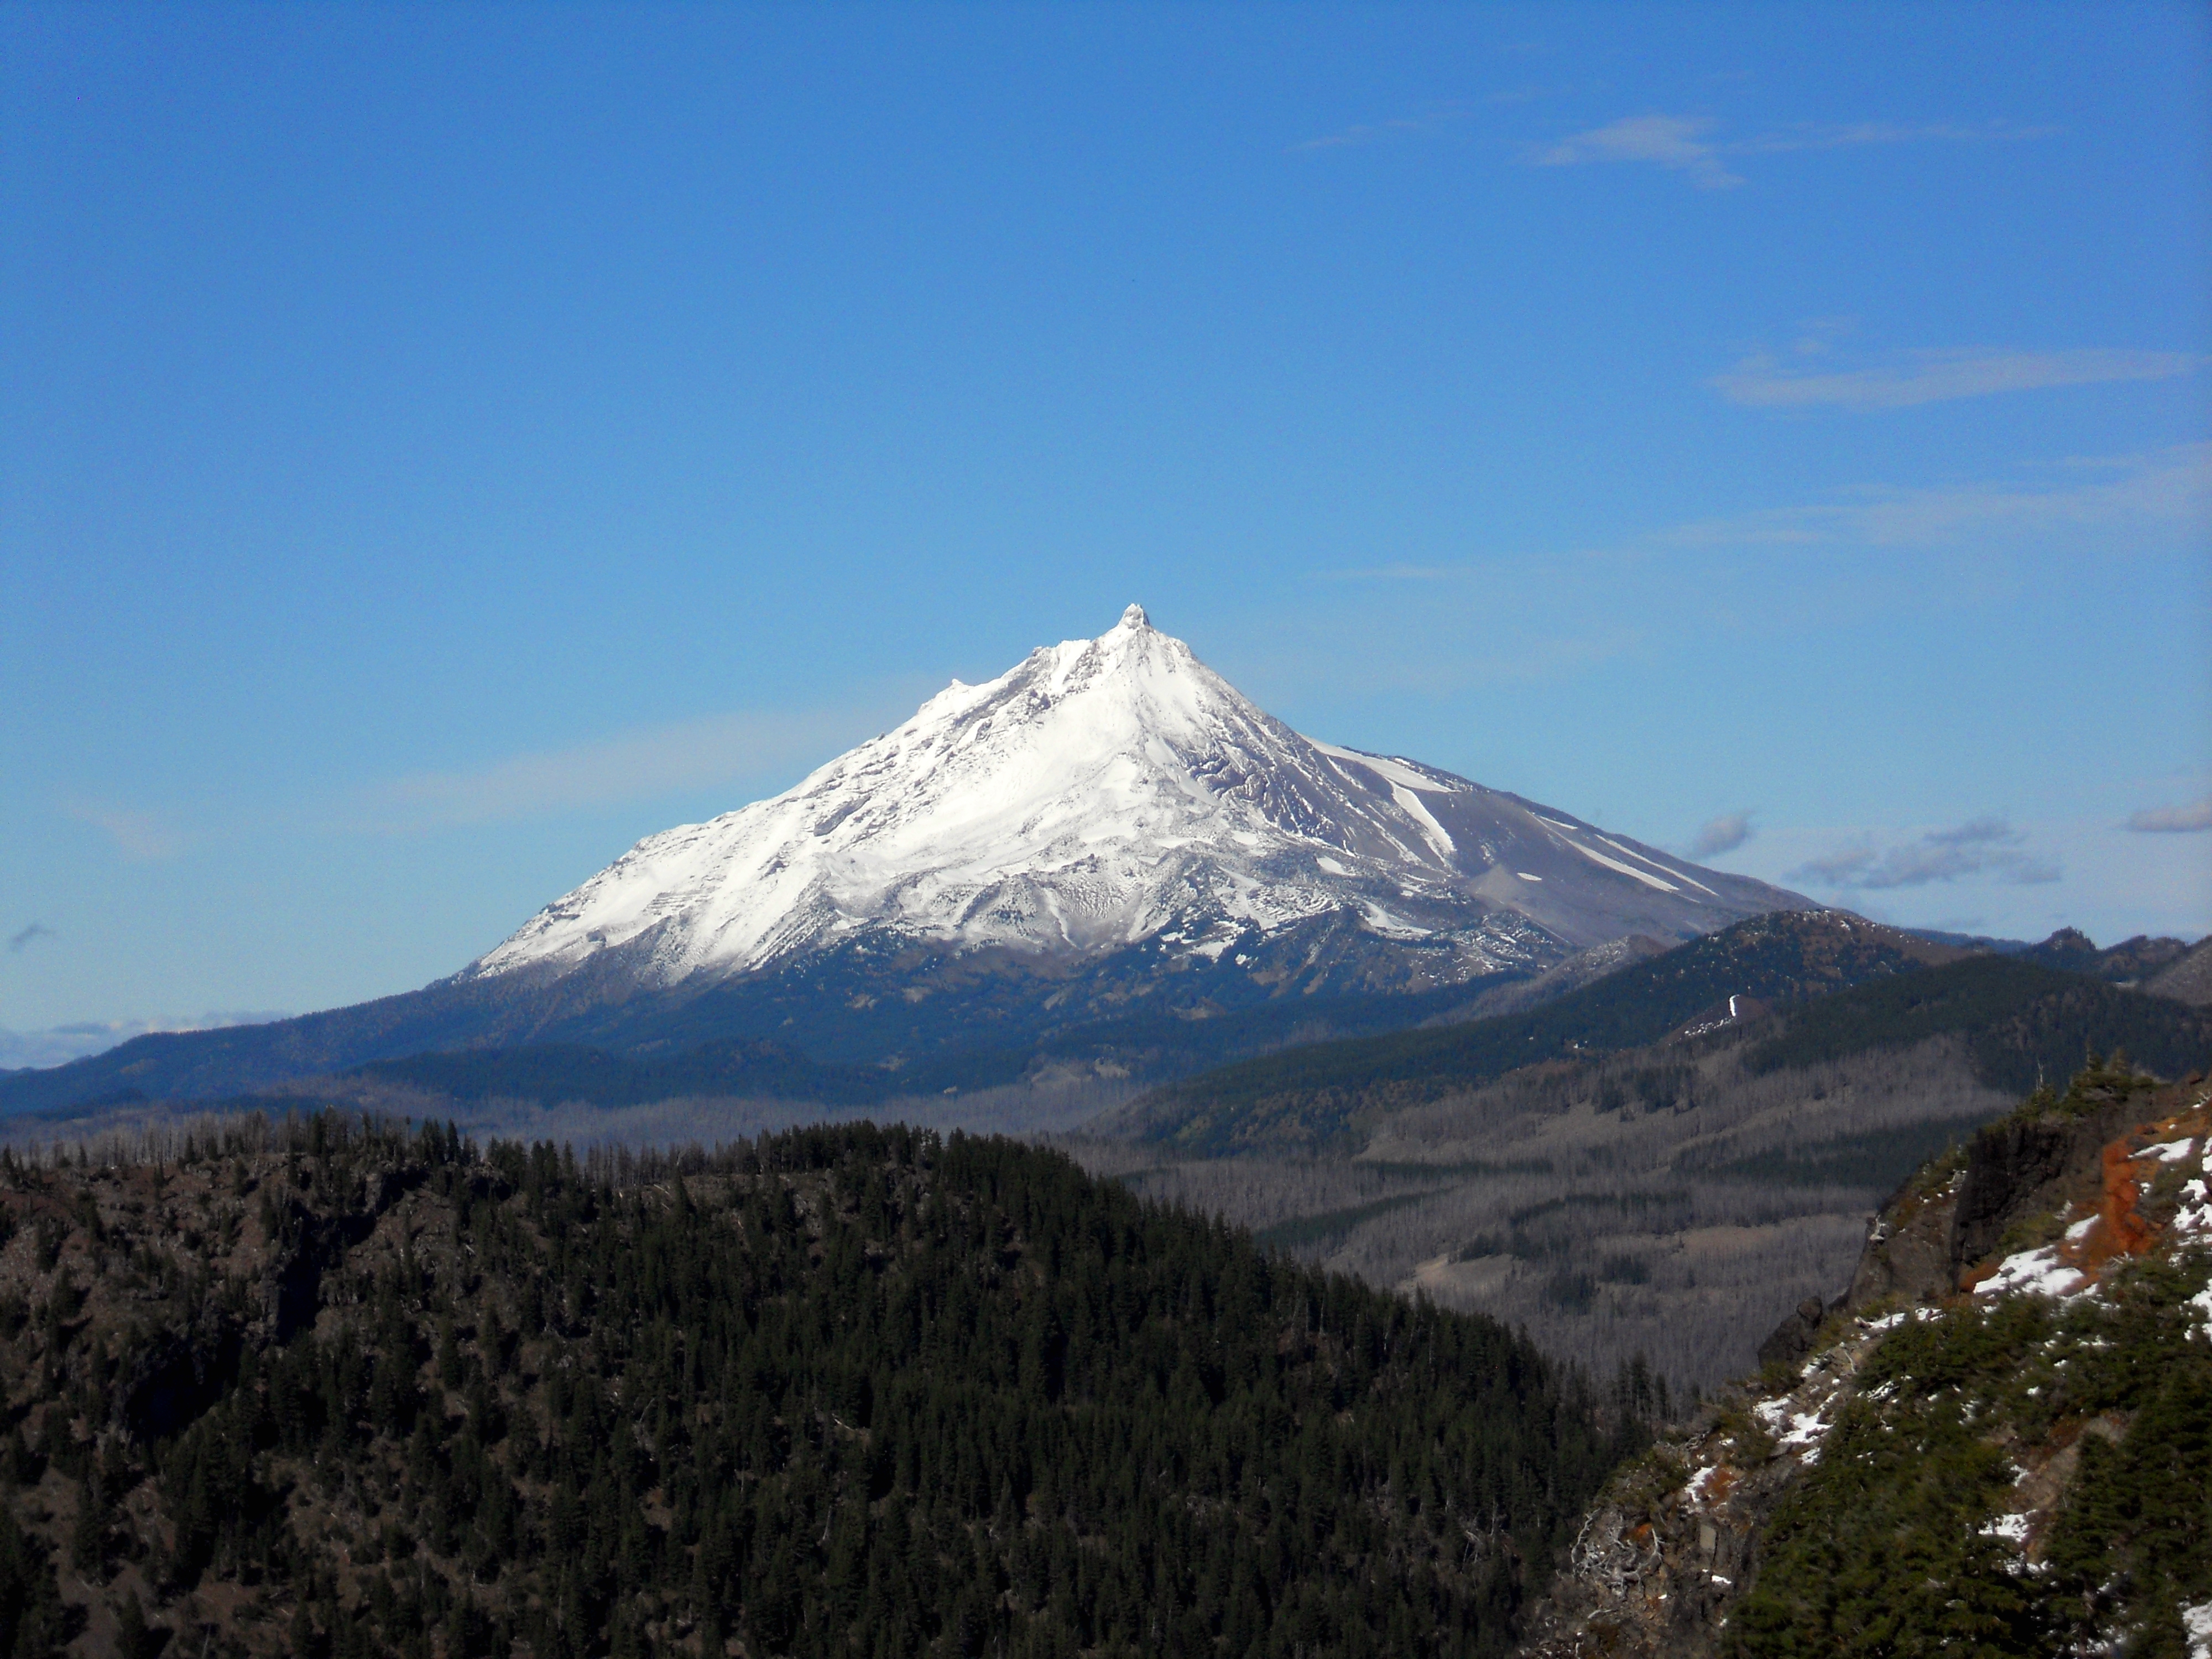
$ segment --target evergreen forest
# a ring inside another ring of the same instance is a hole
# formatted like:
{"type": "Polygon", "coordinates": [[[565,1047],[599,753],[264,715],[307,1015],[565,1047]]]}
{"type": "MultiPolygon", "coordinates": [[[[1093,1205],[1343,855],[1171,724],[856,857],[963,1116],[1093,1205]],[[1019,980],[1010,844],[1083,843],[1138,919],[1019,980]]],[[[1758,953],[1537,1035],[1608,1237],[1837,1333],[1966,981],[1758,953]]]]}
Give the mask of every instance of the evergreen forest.
{"type": "Polygon", "coordinates": [[[1639,1369],[1597,1391],[1496,1322],[1397,1298],[1263,1251],[1245,1233],[1134,1197],[1051,1152],[1010,1141],[859,1125],[799,1130],[709,1153],[574,1155],[547,1144],[473,1146],[454,1132],[325,1114],[276,1123],[240,1119],[131,1156],[0,1161],[0,1356],[7,1393],[0,1455],[0,1653],[40,1654],[88,1632],[124,1653],[571,1654],[1362,1656],[1500,1654],[1607,1472],[1648,1442],[1656,1391],[1639,1369]]]}

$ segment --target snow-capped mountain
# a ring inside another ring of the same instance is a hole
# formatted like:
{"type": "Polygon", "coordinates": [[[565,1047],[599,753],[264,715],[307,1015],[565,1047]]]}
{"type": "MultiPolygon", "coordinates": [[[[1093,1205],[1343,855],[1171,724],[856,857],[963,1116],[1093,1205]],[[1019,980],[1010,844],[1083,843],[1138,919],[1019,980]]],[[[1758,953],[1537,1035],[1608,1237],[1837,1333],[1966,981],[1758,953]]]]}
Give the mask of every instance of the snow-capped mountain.
{"type": "Polygon", "coordinates": [[[1225,1056],[1481,1012],[1518,983],[1535,998],[1742,917],[1810,905],[1798,896],[1691,865],[1559,812],[1409,760],[1357,752],[1303,737],[1255,707],[1133,605],[1104,635],[1040,649],[987,685],[951,684],[899,727],[835,759],[783,795],[645,840],[459,973],[415,991],[263,1025],[146,1036],[72,1066],[0,1079],[0,1109],[40,1109],[108,1097],[217,1097],[423,1052],[534,1048],[556,1070],[580,1048],[658,1059],[714,1051],[712,1088],[784,1087],[794,1065],[868,1069],[889,1090],[935,1094],[1054,1075],[1168,1079],[1225,1056]],[[766,1069],[759,1085],[729,1070],[750,1054],[766,1069]]]}
{"type": "Polygon", "coordinates": [[[1750,915],[1807,902],[1763,884],[1700,868],[1551,810],[1408,760],[1361,753],[1304,738],[1255,706],[1133,605],[1105,635],[1041,648],[988,684],[951,684],[899,727],[836,758],[781,795],[645,840],[463,971],[460,981],[561,979],[589,966],[593,983],[667,988],[774,972],[859,940],[886,941],[955,955],[984,951],[1065,963],[1147,946],[1172,957],[1260,964],[1257,945],[1323,920],[1351,924],[1374,941],[1420,945],[1421,983],[1446,983],[1549,965],[1577,950],[1636,933],[1681,940],[1750,915]]]}

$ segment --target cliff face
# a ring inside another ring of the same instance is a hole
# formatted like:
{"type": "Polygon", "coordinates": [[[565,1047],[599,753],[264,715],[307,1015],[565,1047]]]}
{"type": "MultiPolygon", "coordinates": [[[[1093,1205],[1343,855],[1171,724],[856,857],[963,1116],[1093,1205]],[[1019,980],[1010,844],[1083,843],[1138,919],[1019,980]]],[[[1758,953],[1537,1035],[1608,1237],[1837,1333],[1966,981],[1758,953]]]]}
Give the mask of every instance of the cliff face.
{"type": "Polygon", "coordinates": [[[1767,1340],[1762,1376],[1725,1396],[1613,1481],[1588,1519],[1522,1652],[1542,1659],[1934,1652],[1962,1640],[1987,1654],[2092,1650],[2122,1636],[2160,1654],[2212,1632],[2212,1093],[2201,1073],[2172,1086],[2093,1064],[2061,1098],[2045,1092],[1918,1174],[1876,1218],[1850,1291],[1831,1309],[1801,1308],[1767,1340]]]}
{"type": "Polygon", "coordinates": [[[1709,1659],[1727,1650],[1731,1612],[1759,1571],[1766,1534],[1778,1510],[1805,1468],[1816,1461],[1823,1424],[1845,1403],[1860,1364],[1899,1321],[1893,1318],[1830,1324],[1831,1343],[1787,1389],[1771,1393],[1740,1389],[1705,1413],[1690,1431],[1662,1443],[1615,1480],[1587,1519],[1522,1649],[1527,1659],[1709,1659]]]}

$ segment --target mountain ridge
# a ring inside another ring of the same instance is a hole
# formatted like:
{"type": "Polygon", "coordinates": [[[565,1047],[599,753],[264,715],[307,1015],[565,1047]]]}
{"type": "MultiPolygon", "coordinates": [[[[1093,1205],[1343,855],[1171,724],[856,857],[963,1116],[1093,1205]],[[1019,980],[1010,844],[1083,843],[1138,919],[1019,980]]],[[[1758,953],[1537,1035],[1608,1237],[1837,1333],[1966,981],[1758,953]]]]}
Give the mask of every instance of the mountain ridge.
{"type": "Polygon", "coordinates": [[[1237,1062],[1170,1085],[1133,1102],[1117,1116],[1120,1128],[1141,1139],[1219,1152],[1257,1135],[1270,1139],[1312,1115],[1335,1125],[1361,1099],[1388,1094],[1400,1105],[1488,1081],[1521,1066],[1559,1057],[1642,1047],[1694,1025],[1717,1030],[1738,1018],[1732,997],[1786,1001],[1968,958],[1970,954],[1837,911],[1793,911],[1753,918],[1664,953],[1637,961],[1536,1008],[1469,1022],[1312,1045],[1237,1062]]]}

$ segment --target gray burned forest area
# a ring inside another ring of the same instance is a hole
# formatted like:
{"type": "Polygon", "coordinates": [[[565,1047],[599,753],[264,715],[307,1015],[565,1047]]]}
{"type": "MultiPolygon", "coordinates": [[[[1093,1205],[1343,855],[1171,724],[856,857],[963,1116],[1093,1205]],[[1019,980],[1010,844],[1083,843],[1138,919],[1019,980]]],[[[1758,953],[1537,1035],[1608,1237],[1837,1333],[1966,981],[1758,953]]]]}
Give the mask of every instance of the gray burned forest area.
{"type": "Polygon", "coordinates": [[[1373,1117],[1353,1155],[1172,1159],[1157,1147],[1100,1140],[1069,1143],[1084,1162],[1145,1194],[1223,1215],[1302,1258],[1526,1328],[1544,1348],[1605,1375],[1637,1353],[1680,1382],[1709,1387],[1754,1368],[1758,1342],[1806,1297],[1833,1297],[1848,1281],[1872,1214],[1905,1173],[2009,1104],[2009,1097],[1976,1080],[1962,1040],[1951,1036],[1759,1074],[1747,1061],[1752,1032],[1735,1032],[1602,1059],[1528,1067],[1480,1089],[1373,1117]]]}

